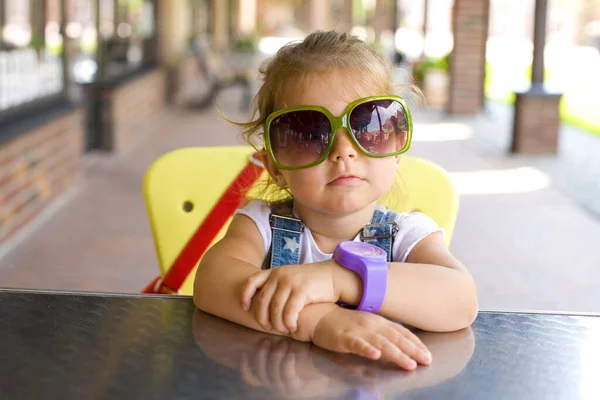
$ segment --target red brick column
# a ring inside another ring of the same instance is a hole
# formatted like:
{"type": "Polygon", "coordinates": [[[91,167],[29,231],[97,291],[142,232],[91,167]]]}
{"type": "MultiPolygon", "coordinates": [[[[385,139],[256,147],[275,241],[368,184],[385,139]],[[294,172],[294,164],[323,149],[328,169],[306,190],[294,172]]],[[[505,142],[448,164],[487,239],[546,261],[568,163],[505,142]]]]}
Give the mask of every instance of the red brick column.
{"type": "Polygon", "coordinates": [[[527,92],[516,94],[515,112],[511,151],[515,153],[556,153],[558,149],[558,139],[560,127],[560,102],[563,94],[549,92],[544,85],[544,52],[545,44],[548,0],[536,0],[535,11],[534,38],[534,45],[532,69],[531,86],[527,92]]]}
{"type": "Polygon", "coordinates": [[[450,62],[450,87],[448,111],[452,114],[476,114],[483,108],[484,98],[485,56],[489,14],[489,0],[455,0],[453,12],[453,23],[454,47],[450,62]]]}
{"type": "Polygon", "coordinates": [[[515,153],[553,153],[557,152],[559,134],[560,120],[559,106],[562,96],[561,94],[554,94],[546,92],[541,89],[516,94],[513,136],[512,140],[511,151],[515,153]]]}

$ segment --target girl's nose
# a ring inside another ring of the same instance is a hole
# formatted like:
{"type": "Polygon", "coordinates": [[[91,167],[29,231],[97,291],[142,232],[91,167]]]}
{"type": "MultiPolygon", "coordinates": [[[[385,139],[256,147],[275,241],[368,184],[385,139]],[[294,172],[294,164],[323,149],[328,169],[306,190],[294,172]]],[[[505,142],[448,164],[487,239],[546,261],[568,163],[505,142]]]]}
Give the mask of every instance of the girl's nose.
{"type": "Polygon", "coordinates": [[[356,158],[358,154],[358,150],[353,142],[349,136],[350,134],[346,129],[340,128],[336,133],[332,149],[330,156],[330,160],[335,162],[352,158],[356,158]]]}

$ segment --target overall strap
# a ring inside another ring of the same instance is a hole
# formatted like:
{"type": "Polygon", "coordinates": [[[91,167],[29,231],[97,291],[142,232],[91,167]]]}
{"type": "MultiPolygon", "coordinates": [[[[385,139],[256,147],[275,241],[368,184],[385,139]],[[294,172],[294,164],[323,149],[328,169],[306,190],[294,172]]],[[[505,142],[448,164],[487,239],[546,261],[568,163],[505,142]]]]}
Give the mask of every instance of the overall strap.
{"type": "Polygon", "coordinates": [[[398,214],[395,212],[382,205],[378,204],[375,210],[370,224],[366,225],[363,229],[360,235],[361,241],[377,246],[386,252],[388,258],[388,262],[392,262],[392,252],[393,240],[398,230],[397,222],[398,214]]]}
{"type": "Polygon", "coordinates": [[[304,230],[304,224],[297,218],[293,215],[293,200],[288,200],[271,204],[271,214],[269,219],[272,235],[272,239],[270,249],[262,265],[262,269],[268,269],[286,265],[294,265],[299,264],[300,257],[301,237],[304,230]]]}
{"type": "MultiPolygon", "coordinates": [[[[271,214],[269,219],[272,235],[272,239],[270,248],[261,269],[269,269],[284,265],[294,265],[299,264],[300,257],[301,237],[305,226],[293,213],[293,199],[284,202],[272,203],[271,208],[271,214]]],[[[371,223],[365,226],[360,234],[361,241],[377,246],[386,252],[388,258],[388,262],[392,262],[392,254],[393,240],[398,230],[397,222],[398,214],[384,206],[378,204],[374,212],[371,223]]]]}

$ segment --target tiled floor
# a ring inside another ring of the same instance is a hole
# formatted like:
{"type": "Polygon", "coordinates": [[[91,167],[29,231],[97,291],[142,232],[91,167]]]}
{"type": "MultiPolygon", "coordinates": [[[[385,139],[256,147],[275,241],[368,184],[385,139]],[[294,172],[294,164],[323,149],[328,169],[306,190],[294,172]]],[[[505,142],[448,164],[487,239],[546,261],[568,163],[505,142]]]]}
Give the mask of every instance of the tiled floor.
{"type": "MultiPolygon", "coordinates": [[[[492,108],[487,115],[474,118],[449,118],[445,114],[433,111],[416,112],[415,142],[411,153],[436,161],[451,173],[462,193],[460,213],[451,249],[471,270],[477,282],[481,306],[485,308],[544,309],[600,312],[600,292],[596,289],[600,278],[600,254],[597,250],[600,234],[600,221],[557,187],[544,187],[553,176],[551,168],[541,168],[540,158],[508,157],[501,145],[510,124],[505,112],[492,108]]],[[[236,129],[221,120],[214,111],[201,112],[169,110],[147,125],[148,132],[132,151],[118,156],[90,155],[77,189],[57,211],[0,259],[0,286],[57,289],[138,292],[157,272],[157,264],[145,213],[141,190],[144,171],[156,157],[172,149],[186,146],[228,144],[238,144],[236,129]]],[[[233,92],[224,98],[223,110],[237,110],[233,92]]],[[[238,119],[244,116],[234,112],[231,116],[238,119]]]]}

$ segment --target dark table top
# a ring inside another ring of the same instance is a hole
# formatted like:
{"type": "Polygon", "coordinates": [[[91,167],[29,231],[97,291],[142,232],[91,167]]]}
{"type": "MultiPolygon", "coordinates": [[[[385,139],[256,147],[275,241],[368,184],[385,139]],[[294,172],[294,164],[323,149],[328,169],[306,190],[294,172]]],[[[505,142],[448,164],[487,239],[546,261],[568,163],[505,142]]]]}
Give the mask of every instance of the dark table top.
{"type": "Polygon", "coordinates": [[[381,398],[432,399],[600,399],[600,316],[497,312],[481,312],[472,328],[448,334],[418,333],[433,353],[434,363],[409,374],[383,362],[374,362],[352,356],[330,353],[312,345],[253,331],[196,310],[190,298],[181,297],[39,292],[0,290],[0,399],[164,399],[224,399],[315,398],[372,399],[381,398]]]}

